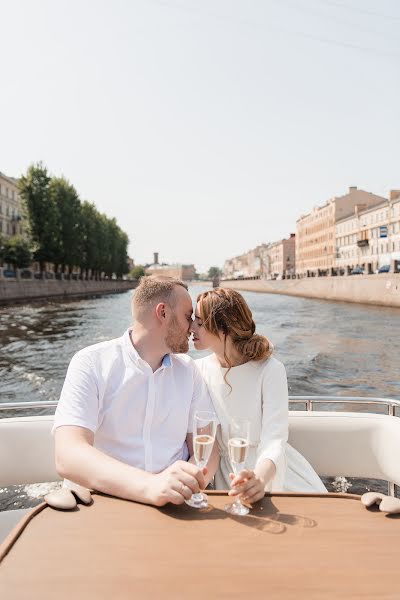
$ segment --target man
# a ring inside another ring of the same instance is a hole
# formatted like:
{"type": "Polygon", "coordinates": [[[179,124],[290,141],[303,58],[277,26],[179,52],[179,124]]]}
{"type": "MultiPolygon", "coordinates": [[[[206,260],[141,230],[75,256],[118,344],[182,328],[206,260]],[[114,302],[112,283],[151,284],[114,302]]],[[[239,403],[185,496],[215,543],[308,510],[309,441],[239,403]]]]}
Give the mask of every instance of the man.
{"type": "Polygon", "coordinates": [[[185,284],[177,279],[162,277],[144,277],[136,290],[133,299],[134,325],[120,338],[90,346],[77,353],[70,363],[55,416],[56,467],[61,476],[77,484],[115,496],[160,506],[168,502],[179,504],[206,486],[216,469],[218,460],[216,446],[209,464],[209,471],[200,469],[187,460],[192,453],[192,423],[195,410],[213,410],[206,386],[192,359],[186,355],[192,320],[192,303],[185,284]]]}

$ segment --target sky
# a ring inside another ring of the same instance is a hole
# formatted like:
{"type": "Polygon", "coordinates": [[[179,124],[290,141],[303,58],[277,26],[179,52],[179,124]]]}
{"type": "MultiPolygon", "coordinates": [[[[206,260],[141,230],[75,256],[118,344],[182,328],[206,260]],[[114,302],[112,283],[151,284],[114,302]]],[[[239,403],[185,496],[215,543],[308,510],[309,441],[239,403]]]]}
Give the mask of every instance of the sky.
{"type": "Polygon", "coordinates": [[[400,189],[400,35],[400,3],[395,0],[0,0],[0,172],[19,178],[33,162],[43,161],[52,175],[63,175],[75,186],[82,200],[89,200],[110,217],[114,217],[130,239],[129,252],[137,264],[150,263],[156,250],[164,262],[194,263],[200,273],[264,242],[277,241],[295,231],[298,216],[355,186],[387,197],[390,189],[400,189]]]}

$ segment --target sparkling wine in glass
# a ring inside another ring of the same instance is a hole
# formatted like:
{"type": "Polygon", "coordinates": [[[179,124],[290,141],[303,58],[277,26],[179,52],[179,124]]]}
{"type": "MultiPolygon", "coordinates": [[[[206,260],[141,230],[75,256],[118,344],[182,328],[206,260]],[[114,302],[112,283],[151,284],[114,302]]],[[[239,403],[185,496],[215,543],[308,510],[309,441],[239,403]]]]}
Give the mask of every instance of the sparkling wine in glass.
{"type": "MultiPolygon", "coordinates": [[[[197,411],[194,416],[193,437],[194,458],[197,466],[202,469],[206,466],[210,457],[213,447],[215,439],[217,424],[217,418],[215,413],[206,411],[197,411]]],[[[200,492],[192,495],[190,499],[185,502],[195,508],[204,508],[208,506],[208,497],[203,493],[200,492]]]]}
{"type": "MultiPolygon", "coordinates": [[[[242,418],[232,418],[229,427],[229,438],[228,445],[229,455],[233,471],[235,475],[245,468],[249,447],[250,420],[242,418]]],[[[241,502],[238,496],[234,502],[235,503],[225,505],[225,510],[229,513],[234,515],[243,516],[249,514],[249,509],[241,503],[241,502]]]]}

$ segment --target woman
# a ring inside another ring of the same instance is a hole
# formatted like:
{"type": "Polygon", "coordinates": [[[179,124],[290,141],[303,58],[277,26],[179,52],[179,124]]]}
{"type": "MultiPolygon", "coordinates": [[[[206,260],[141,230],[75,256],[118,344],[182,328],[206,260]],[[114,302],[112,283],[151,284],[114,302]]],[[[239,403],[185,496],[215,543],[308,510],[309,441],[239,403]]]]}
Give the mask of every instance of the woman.
{"type": "Polygon", "coordinates": [[[236,290],[217,288],[198,295],[194,321],[191,329],[195,348],[199,350],[211,349],[213,354],[196,361],[207,383],[221,426],[217,434],[221,457],[220,465],[215,477],[216,489],[227,489],[232,486],[230,493],[252,503],[263,497],[265,491],[285,492],[326,492],[326,488],[309,463],[293,448],[288,444],[288,391],[285,367],[273,355],[273,348],[267,338],[256,334],[251,312],[244,298],[236,290]],[[228,452],[229,422],[234,416],[250,419],[250,446],[246,468],[238,476],[233,475],[228,452]]]}

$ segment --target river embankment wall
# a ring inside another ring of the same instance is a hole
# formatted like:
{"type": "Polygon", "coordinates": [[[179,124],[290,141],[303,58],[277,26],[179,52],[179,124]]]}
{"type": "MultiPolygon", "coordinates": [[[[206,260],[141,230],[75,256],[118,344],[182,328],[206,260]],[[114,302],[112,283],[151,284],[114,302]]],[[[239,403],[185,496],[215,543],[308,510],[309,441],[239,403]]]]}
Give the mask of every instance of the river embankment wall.
{"type": "Polygon", "coordinates": [[[224,280],[220,282],[221,287],[228,287],[243,291],[248,291],[286,295],[328,300],[367,304],[400,308],[400,274],[375,274],[373,275],[359,275],[335,277],[318,277],[298,279],[276,280],[224,280]]]}
{"type": "Polygon", "coordinates": [[[121,293],[134,288],[137,286],[137,281],[128,281],[110,280],[104,281],[86,280],[44,280],[4,279],[0,281],[0,305],[7,305],[15,303],[26,303],[46,299],[55,299],[60,300],[77,299],[110,294],[121,293]]]}

